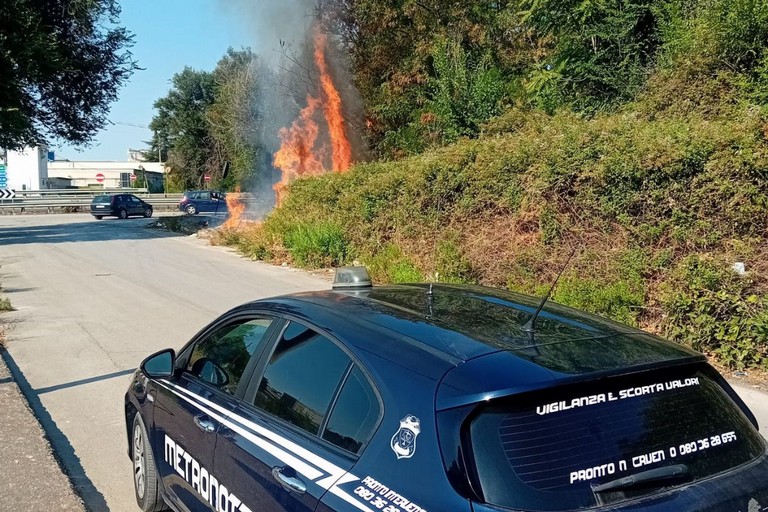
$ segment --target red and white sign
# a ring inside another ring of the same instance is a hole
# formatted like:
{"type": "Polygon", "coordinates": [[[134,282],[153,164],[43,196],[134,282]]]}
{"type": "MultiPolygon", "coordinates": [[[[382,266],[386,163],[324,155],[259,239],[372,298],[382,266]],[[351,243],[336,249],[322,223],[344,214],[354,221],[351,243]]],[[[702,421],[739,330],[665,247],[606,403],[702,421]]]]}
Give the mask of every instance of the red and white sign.
{"type": "Polygon", "coordinates": [[[209,175],[205,175],[204,178],[205,182],[210,182],[211,180],[211,176],[209,175]]]}
{"type": "Polygon", "coordinates": [[[130,181],[134,181],[136,180],[136,176],[135,174],[131,174],[129,177],[130,181]]]}
{"type": "Polygon", "coordinates": [[[101,183],[104,182],[105,176],[101,173],[97,173],[95,177],[97,182],[101,183]]]}

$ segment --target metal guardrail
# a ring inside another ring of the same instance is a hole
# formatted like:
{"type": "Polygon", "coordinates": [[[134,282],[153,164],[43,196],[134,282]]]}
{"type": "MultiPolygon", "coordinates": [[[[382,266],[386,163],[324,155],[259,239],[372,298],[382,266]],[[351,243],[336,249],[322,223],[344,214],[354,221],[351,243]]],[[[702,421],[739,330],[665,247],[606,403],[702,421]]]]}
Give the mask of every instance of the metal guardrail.
{"type": "Polygon", "coordinates": [[[149,189],[143,188],[73,188],[71,189],[52,189],[30,190],[14,190],[16,197],[29,197],[84,196],[92,197],[98,195],[124,193],[128,193],[138,195],[146,195],[149,189]]]}
{"type": "MultiPolygon", "coordinates": [[[[70,189],[48,190],[24,190],[16,193],[16,197],[9,199],[0,199],[0,213],[12,213],[18,211],[22,213],[28,210],[52,212],[58,209],[65,211],[89,211],[89,207],[93,197],[98,195],[122,193],[130,193],[142,198],[156,208],[175,210],[183,195],[179,193],[150,193],[145,189],[135,189],[120,188],[116,189],[70,189]]],[[[239,195],[239,200],[247,204],[260,203],[250,194],[244,193],[239,195]]]]}
{"type": "Polygon", "coordinates": [[[117,188],[113,189],[67,189],[29,190],[15,191],[15,198],[0,199],[0,213],[4,210],[16,211],[35,210],[43,210],[50,212],[55,209],[74,211],[87,210],[93,198],[98,195],[124,193],[129,193],[140,197],[154,206],[167,207],[175,207],[181,200],[183,194],[175,193],[149,193],[146,188],[117,188]]]}

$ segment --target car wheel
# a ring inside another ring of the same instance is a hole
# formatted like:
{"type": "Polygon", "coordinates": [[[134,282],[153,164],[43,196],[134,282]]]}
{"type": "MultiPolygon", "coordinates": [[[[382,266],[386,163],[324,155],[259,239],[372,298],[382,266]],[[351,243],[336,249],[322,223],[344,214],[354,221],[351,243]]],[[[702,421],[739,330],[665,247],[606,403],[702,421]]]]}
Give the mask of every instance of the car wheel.
{"type": "Polygon", "coordinates": [[[190,204],[189,206],[188,204],[185,210],[187,214],[193,215],[197,213],[197,210],[195,205],[194,204],[190,204]]]}
{"type": "Polygon", "coordinates": [[[144,512],[154,512],[168,510],[159,492],[158,476],[147,434],[141,415],[137,413],[134,418],[133,427],[132,450],[135,495],[139,506],[144,512]]]}
{"type": "Polygon", "coordinates": [[[122,207],[118,212],[118,217],[121,219],[127,219],[128,217],[128,213],[126,209],[122,209],[122,207]]]}
{"type": "Polygon", "coordinates": [[[151,208],[147,208],[144,213],[144,217],[148,218],[152,217],[153,213],[153,209],[150,207],[151,208]]]}
{"type": "Polygon", "coordinates": [[[95,219],[100,220],[104,217],[101,215],[95,215],[95,217],[94,215],[95,219]]]}

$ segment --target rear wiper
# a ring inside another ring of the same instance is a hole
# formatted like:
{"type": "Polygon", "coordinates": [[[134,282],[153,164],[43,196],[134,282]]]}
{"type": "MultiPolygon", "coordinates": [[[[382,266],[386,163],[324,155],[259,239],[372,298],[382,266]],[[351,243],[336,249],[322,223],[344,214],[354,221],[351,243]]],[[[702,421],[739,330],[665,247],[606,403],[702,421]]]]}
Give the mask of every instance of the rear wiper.
{"type": "Polygon", "coordinates": [[[599,493],[616,490],[626,489],[657,481],[666,481],[681,478],[689,475],[688,466],[680,464],[645,471],[624,477],[598,485],[593,485],[591,490],[595,493],[599,493]]]}

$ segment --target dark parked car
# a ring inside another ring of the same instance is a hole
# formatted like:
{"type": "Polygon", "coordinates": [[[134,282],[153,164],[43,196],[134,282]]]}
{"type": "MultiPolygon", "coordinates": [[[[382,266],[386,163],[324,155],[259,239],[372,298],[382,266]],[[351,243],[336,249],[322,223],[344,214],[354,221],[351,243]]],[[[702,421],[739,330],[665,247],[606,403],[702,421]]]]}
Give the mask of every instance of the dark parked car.
{"type": "Polygon", "coordinates": [[[131,216],[138,216],[151,217],[153,214],[153,206],[132,194],[113,194],[111,195],[99,195],[94,197],[90,206],[90,213],[97,219],[101,219],[106,216],[113,216],[125,219],[131,216]]]}
{"type": "Polygon", "coordinates": [[[185,192],[178,206],[179,210],[191,215],[199,213],[221,213],[223,214],[227,212],[227,206],[224,194],[218,191],[202,190],[191,190],[185,192]]]}
{"type": "Polygon", "coordinates": [[[702,355],[647,333],[550,303],[535,318],[538,299],[481,287],[439,284],[371,287],[359,269],[340,269],[334,290],[290,295],[247,303],[229,311],[206,327],[178,352],[168,348],[146,359],[135,374],[125,397],[125,416],[137,501],[144,511],[169,507],[177,511],[464,512],[599,510],[624,511],[764,511],[768,505],[768,452],[752,413],[702,355]]]}

